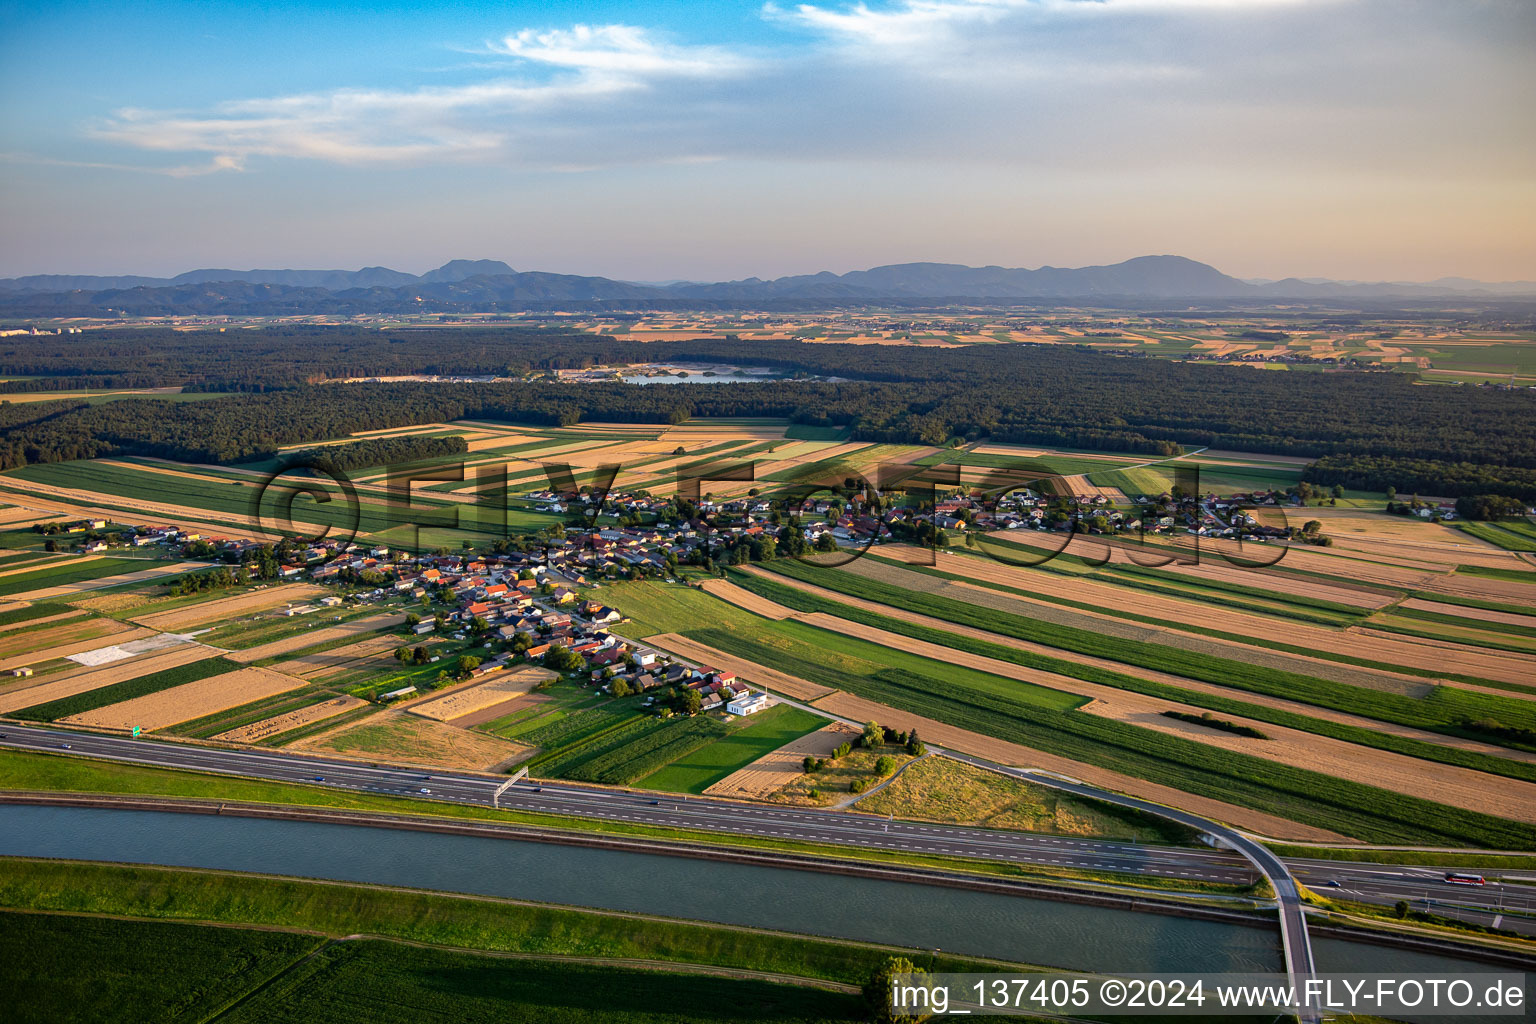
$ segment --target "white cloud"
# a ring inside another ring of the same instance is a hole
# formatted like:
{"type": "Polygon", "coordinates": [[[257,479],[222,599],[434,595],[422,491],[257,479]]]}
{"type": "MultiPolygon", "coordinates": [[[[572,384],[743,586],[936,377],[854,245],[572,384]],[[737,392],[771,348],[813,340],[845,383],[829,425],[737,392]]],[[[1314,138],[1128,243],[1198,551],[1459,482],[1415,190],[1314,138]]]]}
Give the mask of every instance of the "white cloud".
{"type": "Polygon", "coordinates": [[[1026,181],[1037,171],[1120,166],[1129,174],[1189,168],[1240,175],[1254,168],[1362,168],[1465,174],[1474,166],[1527,168],[1533,155],[1530,137],[1485,128],[1509,120],[1533,74],[1510,41],[1514,7],[1490,1],[1483,24],[1430,0],[826,0],[762,9],[781,45],[755,49],[686,43],[626,24],[515,31],[474,51],[495,65],[456,69],[463,84],[405,89],[339,89],[225,102],[197,110],[121,110],[90,129],[93,137],[174,160],[161,174],[255,169],[266,160],[320,161],[349,166],[472,162],[546,170],[585,170],[629,164],[684,164],[713,160],[802,161],[938,161],[972,167],[1007,167],[1026,181]]]}
{"type": "Polygon", "coordinates": [[[625,76],[658,76],[669,75],[704,76],[742,70],[748,62],[739,55],[718,47],[676,45],[659,41],[642,29],[626,25],[612,24],[600,26],[577,25],[570,29],[541,31],[526,29],[510,35],[489,47],[492,52],[557,67],[625,76]]]}
{"type": "MultiPolygon", "coordinates": [[[[746,58],[714,47],[682,46],[658,40],[643,29],[625,25],[576,26],[568,30],[517,32],[488,47],[489,52],[543,72],[545,77],[501,78],[466,85],[399,90],[348,89],[224,102],[207,111],[159,111],[124,108],[89,131],[94,137],[152,151],[213,154],[209,169],[243,170],[253,157],[309,159],[348,164],[500,159],[554,169],[589,169],[593,164],[553,152],[543,157],[531,140],[554,128],[559,117],[578,124],[625,94],[643,93],[655,86],[738,73],[751,65],[746,58]]],[[[710,154],[682,154],[682,158],[710,159],[710,154]]]]}

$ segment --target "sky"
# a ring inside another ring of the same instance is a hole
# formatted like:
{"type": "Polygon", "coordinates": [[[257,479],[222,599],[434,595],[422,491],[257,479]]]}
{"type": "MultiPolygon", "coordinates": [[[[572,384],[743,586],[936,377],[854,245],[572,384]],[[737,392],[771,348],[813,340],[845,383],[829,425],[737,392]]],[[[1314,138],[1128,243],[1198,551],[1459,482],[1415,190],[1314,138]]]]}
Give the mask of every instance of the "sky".
{"type": "Polygon", "coordinates": [[[920,260],[1019,267],[1095,265],[1161,252],[1189,256],[1241,277],[1319,276],[1353,280],[1536,279],[1536,2],[1525,0],[787,0],[354,3],[97,2],[0,1],[0,273],[172,274],[195,268],[344,268],[381,265],[417,274],[453,258],[498,258],[517,268],[651,281],[763,278],[920,260]]]}

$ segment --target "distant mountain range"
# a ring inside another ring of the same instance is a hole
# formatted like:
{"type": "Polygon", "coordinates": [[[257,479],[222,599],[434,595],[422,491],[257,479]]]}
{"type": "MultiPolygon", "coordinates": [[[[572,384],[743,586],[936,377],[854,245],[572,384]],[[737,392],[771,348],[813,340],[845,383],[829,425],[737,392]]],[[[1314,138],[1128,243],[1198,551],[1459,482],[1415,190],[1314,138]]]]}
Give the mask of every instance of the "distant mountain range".
{"type": "Polygon", "coordinates": [[[174,277],[38,275],[0,280],[0,312],[15,316],[98,314],[109,310],[138,315],[460,311],[654,304],[673,308],[693,302],[712,307],[893,301],[1164,300],[1404,299],[1536,297],[1536,282],[1485,283],[1459,277],[1424,283],[1336,281],[1322,279],[1240,280],[1205,264],[1176,255],[1143,256],[1108,266],[1024,269],[932,263],[895,264],[859,271],[722,282],[635,283],[604,278],[515,270],[502,261],[457,259],[419,277],[379,266],[356,270],[194,270],[174,277]]]}

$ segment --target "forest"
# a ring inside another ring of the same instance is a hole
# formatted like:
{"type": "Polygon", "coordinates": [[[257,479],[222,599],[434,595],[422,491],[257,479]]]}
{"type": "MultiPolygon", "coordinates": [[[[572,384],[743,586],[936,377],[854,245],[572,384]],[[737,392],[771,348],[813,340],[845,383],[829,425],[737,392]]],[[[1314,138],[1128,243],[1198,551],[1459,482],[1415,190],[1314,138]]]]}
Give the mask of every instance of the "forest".
{"type": "MultiPolygon", "coordinates": [[[[1443,497],[1501,496],[1536,503],[1536,469],[1522,466],[1415,458],[1330,455],[1312,464],[1304,471],[1303,479],[1309,482],[1364,490],[1383,491],[1393,487],[1399,495],[1428,494],[1443,497]]],[[[1485,516],[1465,516],[1469,518],[1489,518],[1485,516]]]]}
{"type": "MultiPolygon", "coordinates": [[[[855,440],[941,445],[975,439],[1161,454],[1186,445],[1349,460],[1363,474],[1366,460],[1415,460],[1430,474],[1434,463],[1463,463],[1493,479],[1513,470],[1536,470],[1536,395],[1529,390],[1420,385],[1410,373],[1258,373],[1242,368],[1110,354],[1059,345],[976,346],[950,349],[722,339],[643,343],[505,329],[427,330],[293,327],[241,332],[96,332],[73,336],[7,338],[0,345],[0,373],[41,375],[44,380],[133,386],[174,384],[242,393],[192,402],[128,399],[96,404],[79,399],[0,404],[0,467],[129,453],[212,463],[267,457],[279,446],[311,443],[352,433],[464,418],[556,425],[584,420],[668,423],[694,416],[774,416],[808,424],[848,427],[855,440]],[[724,362],[772,367],[786,375],[844,377],[842,382],[790,379],[763,383],[636,385],[617,383],[560,383],[535,377],[510,383],[313,384],[328,377],[428,373],[524,373],[625,361],[724,362]]],[[[1450,493],[1400,478],[1397,489],[1450,493]]],[[[1480,481],[1477,493],[1497,493],[1480,481]]]]}

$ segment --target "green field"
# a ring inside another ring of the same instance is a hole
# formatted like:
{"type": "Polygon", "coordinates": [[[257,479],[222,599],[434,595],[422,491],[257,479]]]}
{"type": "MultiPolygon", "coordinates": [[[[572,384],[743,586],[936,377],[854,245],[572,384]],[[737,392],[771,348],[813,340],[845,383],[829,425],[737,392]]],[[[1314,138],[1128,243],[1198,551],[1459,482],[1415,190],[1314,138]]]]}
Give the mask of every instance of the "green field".
{"type": "Polygon", "coordinates": [[[780,705],[757,713],[734,727],[726,735],[679,758],[657,771],[638,780],[637,785],[643,788],[697,794],[760,757],[828,723],[826,719],[800,709],[780,705]]]}
{"type": "Polygon", "coordinates": [[[211,658],[179,666],[12,712],[12,717],[34,721],[52,721],[93,710],[176,686],[232,671],[244,667],[221,658],[211,658]]]}
{"type": "Polygon", "coordinates": [[[103,578],[144,569],[146,565],[145,559],[117,558],[97,558],[92,560],[68,559],[47,567],[0,577],[0,596],[4,596],[103,578]]]}
{"type": "Polygon", "coordinates": [[[1470,535],[1486,541],[1506,550],[1521,552],[1536,552],[1536,527],[1525,521],[1512,522],[1462,522],[1457,524],[1457,528],[1470,535]]]}
{"type": "Polygon", "coordinates": [[[121,1022],[202,1021],[268,981],[320,946],[321,939],[292,932],[213,928],[154,921],[134,922],[79,916],[0,912],[0,991],[5,993],[6,1020],[42,1024],[121,1022]]]}
{"type": "Polygon", "coordinates": [[[20,1022],[69,1022],[290,1021],[300,1024],[490,1020],[513,1022],[730,1022],[771,1021],[805,1024],[856,1019],[857,997],[812,987],[688,971],[627,968],[600,963],[532,959],[456,949],[413,947],[382,939],[330,941],[294,931],[12,912],[0,914],[0,982],[7,994],[7,1019],[20,1022]]]}
{"type": "MultiPolygon", "coordinates": [[[[125,465],[108,465],[92,461],[35,464],[6,474],[27,481],[134,500],[174,504],[186,509],[193,519],[201,511],[246,517],[263,491],[260,478],[242,478],[185,467],[193,476],[171,476],[125,465]]],[[[479,509],[416,495],[410,510],[390,508],[382,498],[363,493],[355,511],[349,507],[338,488],[317,478],[307,482],[328,494],[330,500],[322,502],[304,496],[292,503],[292,517],[296,526],[320,526],[349,531],[355,523],[359,536],[382,536],[408,522],[428,519],[432,514],[453,516],[460,525],[453,531],[460,536],[473,537],[479,509]]],[[[512,509],[506,514],[510,528],[532,530],[558,522],[558,517],[512,509]]],[[[261,510],[271,522],[280,524],[284,517],[276,511],[279,488],[262,499],[261,510]]],[[[113,508],[109,498],[99,503],[113,508]]],[[[297,483],[297,478],[283,477],[289,483],[297,483]]]]}
{"type": "MultiPolygon", "coordinates": [[[[1412,756],[1536,782],[1536,766],[1523,762],[1423,741],[1158,682],[1130,674],[975,639],[882,615],[781,585],[770,579],[737,573],[738,584],[798,611],[819,611],[941,645],[1068,676],[1297,729],[1412,756]]],[[[882,589],[888,585],[860,580],[873,586],[859,589],[857,596],[915,611],[946,622],[970,626],[1005,636],[1021,636],[1018,617],[963,602],[934,602],[917,593],[898,590],[899,598],[882,589]]],[[[1440,686],[1424,701],[1426,713],[1435,714],[1442,723],[1453,723],[1468,713],[1454,704],[1465,691],[1440,686]]],[[[1443,724],[1448,734],[1463,731],[1452,724],[1443,724]]],[[[827,589],[854,592],[829,582],[827,589]]],[[[780,564],[779,569],[790,575],[787,565],[780,564]]],[[[844,574],[845,581],[858,579],[844,574]]]]}
{"type": "Polygon", "coordinates": [[[1536,849],[1536,828],[1414,798],[1099,717],[1040,707],[1008,693],[1008,681],[993,676],[994,686],[967,686],[952,668],[922,658],[929,670],[896,669],[860,672],[841,651],[847,638],[789,621],[772,624],[823,634],[822,645],[788,643],[765,628],[750,636],[713,629],[688,630],[685,635],[743,658],[966,729],[1182,789],[1316,825],[1372,842],[1423,842],[1426,835],[1442,835],[1448,844],[1510,849],[1536,849]]]}

